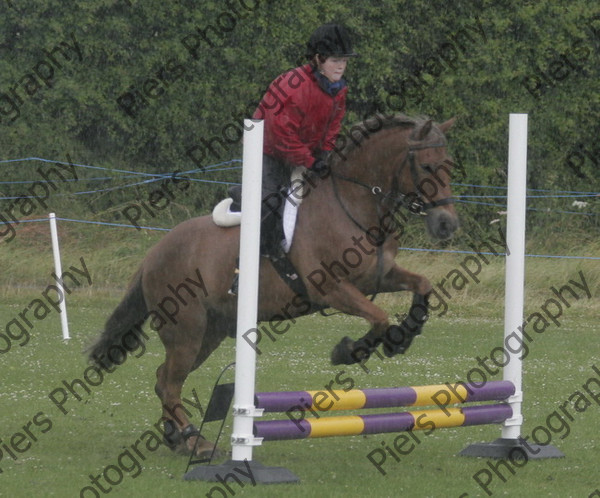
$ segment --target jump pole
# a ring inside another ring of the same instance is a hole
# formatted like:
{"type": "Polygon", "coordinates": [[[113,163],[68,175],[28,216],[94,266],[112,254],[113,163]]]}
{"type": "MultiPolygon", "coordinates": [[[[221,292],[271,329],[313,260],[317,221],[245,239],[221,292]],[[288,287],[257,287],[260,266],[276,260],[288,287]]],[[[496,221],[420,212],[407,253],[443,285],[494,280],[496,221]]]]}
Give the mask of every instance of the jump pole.
{"type": "Polygon", "coordinates": [[[503,367],[503,379],[512,383],[515,387],[515,393],[508,400],[514,415],[503,423],[501,437],[490,443],[478,443],[470,445],[458,454],[465,456],[509,459],[536,459],[564,457],[563,453],[551,445],[539,445],[522,440],[521,433],[523,419],[521,408],[523,399],[522,382],[522,361],[521,354],[512,342],[510,350],[506,345],[511,335],[518,344],[523,344],[523,318],[526,204],[528,114],[512,114],[509,117],[507,216],[507,232],[506,236],[507,248],[505,259],[505,301],[504,324],[504,348],[509,360],[507,365],[503,367]]]}
{"type": "Polygon", "coordinates": [[[508,381],[491,381],[483,385],[468,383],[386,388],[353,389],[348,391],[338,390],[329,391],[328,403],[325,408],[316,400],[323,399],[324,391],[299,391],[256,393],[255,405],[266,413],[285,412],[288,418],[284,420],[254,421],[254,434],[266,440],[282,440],[399,432],[411,430],[491,424],[499,424],[513,416],[512,409],[507,403],[457,407],[449,407],[449,405],[473,403],[484,401],[504,401],[515,393],[515,386],[508,381]],[[434,406],[438,407],[419,411],[393,412],[363,415],[321,416],[318,412],[397,407],[434,406]],[[308,411],[314,416],[306,417],[308,411]]]}
{"type": "Polygon", "coordinates": [[[233,408],[234,420],[231,440],[232,446],[232,459],[220,465],[198,466],[185,474],[184,480],[221,481],[231,474],[239,481],[257,483],[280,483],[299,482],[299,478],[287,469],[280,467],[267,467],[252,459],[253,447],[262,444],[262,438],[256,438],[253,434],[254,417],[261,416],[262,410],[254,407],[256,359],[256,352],[247,337],[253,337],[256,333],[257,320],[260,253],[260,241],[263,143],[264,121],[245,119],[243,141],[242,190],[242,212],[240,232],[239,275],[237,317],[235,382],[233,408]],[[252,474],[246,478],[243,473],[252,474]],[[244,473],[235,472],[240,468],[244,473]]]}

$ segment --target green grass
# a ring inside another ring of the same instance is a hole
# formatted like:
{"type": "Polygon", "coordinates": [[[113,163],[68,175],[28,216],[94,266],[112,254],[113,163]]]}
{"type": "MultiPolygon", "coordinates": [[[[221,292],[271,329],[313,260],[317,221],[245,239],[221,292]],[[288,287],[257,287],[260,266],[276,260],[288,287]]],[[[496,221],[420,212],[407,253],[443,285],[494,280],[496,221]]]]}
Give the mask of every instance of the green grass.
{"type": "MultiPolygon", "coordinates": [[[[158,401],[153,392],[154,372],[162,360],[162,347],[156,336],[151,336],[146,353],[138,359],[131,358],[88,394],[79,387],[81,402],[70,395],[64,405],[64,415],[47,396],[55,389],[82,376],[86,367],[81,351],[95,335],[118,298],[75,295],[68,301],[72,339],[66,344],[61,340],[58,314],[54,313],[34,327],[29,343],[3,354],[2,439],[5,443],[39,412],[52,422],[52,427],[31,425],[31,430],[38,440],[14,462],[6,453],[0,462],[3,497],[37,493],[46,496],[75,496],[90,483],[89,474],[98,475],[151,429],[160,415],[158,401]]],[[[429,435],[417,433],[419,444],[398,463],[390,456],[383,466],[387,475],[381,475],[367,459],[367,454],[385,444],[392,446],[396,435],[391,434],[270,443],[256,449],[254,458],[268,465],[284,465],[302,478],[302,484],[252,488],[245,486],[244,496],[416,496],[486,496],[471,477],[486,465],[486,460],[460,458],[455,455],[470,442],[491,441],[500,435],[499,427],[490,426],[438,430],[429,435]]],[[[478,355],[487,355],[498,343],[502,333],[502,317],[464,312],[460,308],[432,320],[407,355],[385,360],[370,359],[368,373],[358,366],[334,367],[327,362],[331,348],[345,334],[357,337],[365,328],[360,320],[349,317],[306,317],[274,343],[266,343],[258,361],[257,390],[279,390],[323,387],[343,371],[343,378],[351,377],[358,388],[439,383],[465,378],[478,355]]],[[[551,326],[531,343],[531,352],[525,363],[525,435],[539,425],[547,425],[546,419],[593,374],[591,365],[600,366],[600,357],[591,315],[582,309],[566,311],[560,327],[551,326]]],[[[597,429],[598,406],[594,404],[579,413],[570,408],[573,418],[568,436],[565,429],[554,432],[552,442],[568,456],[565,460],[533,461],[511,474],[505,470],[506,483],[496,477],[489,488],[494,494],[514,496],[586,496],[599,486],[596,468],[599,456],[597,429]]],[[[152,451],[143,444],[138,446],[144,455],[140,474],[134,479],[128,473],[111,493],[130,496],[205,495],[210,489],[210,484],[181,481],[187,460],[162,447],[152,451]]],[[[201,369],[190,376],[183,395],[192,400],[194,390],[205,407],[212,384],[222,366],[234,359],[233,341],[228,340],[201,369]]],[[[29,293],[5,299],[0,311],[4,322],[13,317],[36,295],[29,293]]],[[[230,433],[231,420],[225,430],[230,433]]]]}
{"type": "MultiPolygon", "coordinates": [[[[187,458],[173,454],[163,446],[150,449],[146,446],[161,410],[153,389],[156,369],[165,355],[156,334],[151,331],[146,353],[123,364],[88,393],[78,387],[81,399],[67,398],[64,415],[48,397],[52,391],[82,376],[87,366],[81,351],[91,342],[122,295],[123,288],[145,252],[162,234],[107,229],[101,242],[96,228],[68,226],[63,241],[63,269],[76,264],[83,256],[92,274],[93,285],[76,289],[67,301],[72,340],[62,343],[59,316],[55,311],[34,324],[29,342],[0,355],[2,363],[0,410],[0,496],[77,496],[93,477],[117,463],[118,456],[135,444],[145,457],[137,470],[134,464],[109,494],[128,496],[206,496],[214,484],[182,481],[187,458]],[[36,440],[13,460],[5,447],[17,433],[26,433],[25,425],[36,440]]],[[[567,400],[593,375],[592,365],[600,366],[596,324],[599,310],[600,270],[596,261],[529,259],[526,266],[526,315],[538,310],[552,295],[550,287],[560,287],[583,272],[594,298],[574,300],[559,318],[560,326],[551,325],[541,334],[534,334],[524,366],[524,436],[539,426],[553,427],[552,442],[566,454],[566,459],[529,462],[513,474],[501,467],[505,483],[495,474],[489,490],[496,496],[587,496],[600,486],[597,464],[600,458],[597,422],[600,408],[595,402],[577,412],[567,400]],[[572,416],[568,430],[555,419],[547,418],[563,404],[572,416]]],[[[477,284],[472,280],[460,290],[452,289],[446,314],[433,313],[423,335],[417,339],[407,355],[385,360],[370,359],[367,372],[359,366],[335,367],[329,364],[329,353],[342,336],[359,337],[367,329],[361,319],[340,315],[329,318],[313,316],[302,319],[274,343],[266,342],[258,358],[257,391],[320,388],[337,378],[350,378],[360,388],[443,383],[463,379],[481,357],[502,343],[504,278],[501,258],[483,267],[477,284]]],[[[457,453],[471,442],[495,440],[501,434],[497,425],[438,430],[431,434],[415,432],[420,442],[397,463],[389,454],[381,475],[367,458],[370,451],[394,444],[395,434],[332,438],[269,443],[255,449],[255,458],[263,464],[286,466],[301,478],[302,484],[240,488],[232,483],[236,496],[350,496],[407,497],[486,496],[471,476],[487,466],[486,460],[457,457],[457,453]]],[[[0,259],[6,269],[0,279],[0,331],[46,288],[52,268],[50,249],[44,246],[46,235],[40,230],[4,246],[0,259]]],[[[205,408],[213,382],[223,366],[234,360],[234,342],[228,339],[186,383],[183,396],[191,400],[195,392],[205,408]]],[[[465,259],[463,255],[400,253],[399,260],[409,269],[425,273],[435,286],[465,259]]],[[[409,296],[379,296],[376,301],[390,313],[407,311],[409,296]]],[[[227,420],[225,446],[232,428],[227,420]]],[[[593,254],[592,246],[581,249],[581,253],[593,254]]],[[[197,412],[193,412],[192,421],[199,423],[197,412]]]]}

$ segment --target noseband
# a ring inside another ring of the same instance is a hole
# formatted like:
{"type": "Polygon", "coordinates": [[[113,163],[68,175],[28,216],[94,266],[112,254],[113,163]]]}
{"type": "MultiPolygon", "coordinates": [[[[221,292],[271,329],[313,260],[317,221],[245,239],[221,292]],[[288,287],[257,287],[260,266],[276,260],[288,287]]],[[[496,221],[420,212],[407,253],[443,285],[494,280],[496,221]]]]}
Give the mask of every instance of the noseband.
{"type": "Polygon", "coordinates": [[[428,210],[438,207],[454,203],[455,199],[450,197],[434,201],[426,202],[419,188],[419,181],[415,159],[415,150],[422,150],[432,148],[438,148],[447,146],[445,142],[429,144],[409,147],[407,154],[399,170],[394,177],[394,183],[397,183],[397,178],[400,174],[406,163],[408,161],[415,191],[411,194],[405,194],[397,193],[400,198],[413,197],[407,201],[401,198],[399,206],[404,206],[408,208],[411,213],[416,214],[426,215],[428,210]]]}

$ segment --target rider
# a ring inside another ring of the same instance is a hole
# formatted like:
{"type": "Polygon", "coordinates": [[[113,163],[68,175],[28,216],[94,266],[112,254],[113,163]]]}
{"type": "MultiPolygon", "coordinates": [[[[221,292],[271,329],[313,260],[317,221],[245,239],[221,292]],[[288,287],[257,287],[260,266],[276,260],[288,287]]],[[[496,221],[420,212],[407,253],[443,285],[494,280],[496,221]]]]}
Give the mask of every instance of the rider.
{"type": "Polygon", "coordinates": [[[348,89],[343,76],[349,58],[357,55],[352,49],[350,37],[344,26],[328,22],[316,29],[307,43],[307,56],[309,63],[282,74],[271,83],[252,118],[264,120],[264,145],[262,191],[261,253],[273,259],[284,257],[281,243],[283,239],[283,230],[281,221],[284,201],[292,169],[297,166],[302,166],[320,175],[328,169],[327,159],[334,147],[345,112],[345,102],[348,89]]]}

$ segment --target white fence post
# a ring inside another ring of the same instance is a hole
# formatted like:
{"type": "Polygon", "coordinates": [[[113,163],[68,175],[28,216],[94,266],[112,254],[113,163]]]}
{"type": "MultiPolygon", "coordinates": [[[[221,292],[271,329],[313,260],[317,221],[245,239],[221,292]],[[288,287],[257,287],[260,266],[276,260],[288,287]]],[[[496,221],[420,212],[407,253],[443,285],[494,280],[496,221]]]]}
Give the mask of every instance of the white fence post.
{"type": "Polygon", "coordinates": [[[59,304],[61,321],[62,334],[65,341],[70,339],[66,306],[66,295],[64,289],[62,278],[62,270],[58,237],[55,213],[50,213],[49,216],[50,227],[56,280],[56,284],[62,294],[62,299],[59,304]]]}

